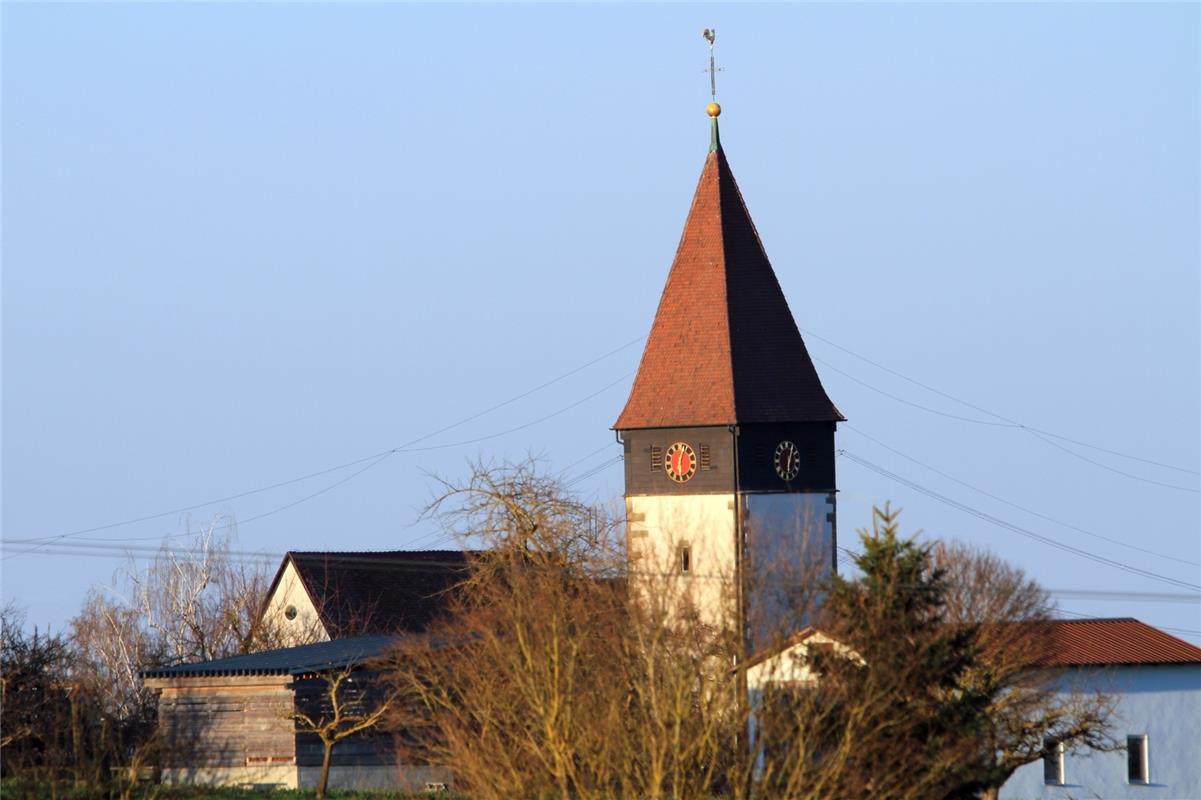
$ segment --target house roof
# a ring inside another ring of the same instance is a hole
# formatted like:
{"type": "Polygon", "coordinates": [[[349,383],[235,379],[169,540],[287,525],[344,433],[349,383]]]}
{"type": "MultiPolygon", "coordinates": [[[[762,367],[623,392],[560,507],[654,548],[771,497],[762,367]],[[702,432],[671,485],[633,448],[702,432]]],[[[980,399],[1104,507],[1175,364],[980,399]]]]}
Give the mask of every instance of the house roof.
{"type": "Polygon", "coordinates": [[[1201,663],[1201,649],[1152,626],[1132,618],[1106,618],[1101,619],[1058,620],[1048,623],[1051,632],[1048,655],[1040,661],[1040,666],[1108,666],[1150,664],[1201,663]]]}
{"type": "Polygon", "coordinates": [[[367,635],[254,653],[197,663],[150,669],[143,672],[144,678],[205,677],[291,675],[300,675],[349,666],[357,666],[384,654],[398,638],[390,635],[367,635]]]}
{"type": "Polygon", "coordinates": [[[451,550],[419,551],[397,551],[344,552],[291,551],[286,554],[267,596],[271,597],[289,562],[293,564],[329,635],[334,638],[354,633],[396,633],[424,631],[445,606],[445,592],[464,578],[470,554],[451,550]]]}
{"type": "Polygon", "coordinates": [[[714,146],[707,158],[627,403],[613,427],[618,430],[665,427],[784,422],[837,421],[844,419],[824,391],[714,130],[714,146]]]}
{"type": "MultiPolygon", "coordinates": [[[[1201,664],[1201,648],[1193,645],[1134,618],[1095,618],[1074,620],[1052,620],[1038,624],[1046,633],[1044,656],[1032,666],[1047,667],[1115,666],[1175,664],[1201,664]]],[[[813,627],[806,627],[777,644],[750,656],[742,666],[750,668],[817,635],[832,638],[830,634],[813,627]]]]}
{"type": "Polygon", "coordinates": [[[752,654],[740,665],[748,669],[763,663],[785,651],[800,644],[816,635],[822,636],[828,639],[832,639],[831,635],[812,626],[807,626],[778,642],[752,654]]]}

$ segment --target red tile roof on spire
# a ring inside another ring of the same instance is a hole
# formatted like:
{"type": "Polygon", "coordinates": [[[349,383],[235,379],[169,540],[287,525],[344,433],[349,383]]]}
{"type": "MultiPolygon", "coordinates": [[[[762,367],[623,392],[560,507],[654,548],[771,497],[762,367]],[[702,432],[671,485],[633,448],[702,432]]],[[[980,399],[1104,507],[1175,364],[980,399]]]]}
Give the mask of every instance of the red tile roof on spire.
{"type": "Polygon", "coordinates": [[[665,427],[782,422],[826,422],[844,419],[825,393],[722,150],[717,146],[708,156],[627,404],[614,426],[618,430],[665,427]]]}

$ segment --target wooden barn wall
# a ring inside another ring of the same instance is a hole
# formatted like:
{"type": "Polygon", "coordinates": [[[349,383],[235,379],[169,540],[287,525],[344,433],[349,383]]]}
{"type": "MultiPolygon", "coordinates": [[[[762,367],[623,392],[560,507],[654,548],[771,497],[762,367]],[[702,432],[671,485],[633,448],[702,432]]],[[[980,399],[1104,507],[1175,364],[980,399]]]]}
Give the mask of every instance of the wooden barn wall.
{"type": "Polygon", "coordinates": [[[164,687],[159,700],[159,723],[168,748],[168,766],[199,768],[262,765],[292,763],[296,753],[294,727],[288,716],[292,709],[292,693],[283,683],[248,685],[245,679],[213,679],[206,685],[164,687]]]}

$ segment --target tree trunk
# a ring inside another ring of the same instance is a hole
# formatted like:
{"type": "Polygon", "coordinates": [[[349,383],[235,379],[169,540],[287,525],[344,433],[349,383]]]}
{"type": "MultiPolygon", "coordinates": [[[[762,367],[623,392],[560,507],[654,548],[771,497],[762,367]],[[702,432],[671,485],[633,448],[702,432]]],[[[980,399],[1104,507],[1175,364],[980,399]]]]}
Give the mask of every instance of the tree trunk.
{"type": "Polygon", "coordinates": [[[76,685],[70,695],[70,716],[72,740],[73,761],[72,768],[74,780],[74,784],[77,789],[84,787],[86,783],[83,772],[84,749],[82,724],[80,718],[80,712],[78,695],[79,691],[76,685]]]}
{"type": "Polygon", "coordinates": [[[316,800],[324,800],[327,789],[332,757],[333,740],[323,740],[323,758],[321,770],[316,788],[316,800]]]}

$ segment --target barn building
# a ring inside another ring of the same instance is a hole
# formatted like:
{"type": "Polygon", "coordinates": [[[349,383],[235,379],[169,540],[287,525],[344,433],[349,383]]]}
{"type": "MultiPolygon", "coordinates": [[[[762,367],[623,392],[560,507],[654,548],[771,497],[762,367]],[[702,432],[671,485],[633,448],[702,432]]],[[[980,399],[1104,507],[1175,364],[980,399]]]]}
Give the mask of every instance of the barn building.
{"type": "MultiPolygon", "coordinates": [[[[346,638],[197,663],[149,670],[144,675],[146,687],[158,693],[159,730],[165,747],[164,782],[248,786],[261,789],[315,787],[323,760],[323,746],[316,735],[298,730],[291,716],[298,711],[314,716],[328,706],[328,686],[325,675],[348,670],[346,702],[370,706],[381,685],[374,667],[397,643],[397,636],[376,634],[346,638]]],[[[330,787],[420,790],[445,786],[450,780],[449,770],[434,766],[404,764],[392,733],[375,728],[337,743],[332,752],[330,787]]]]}

